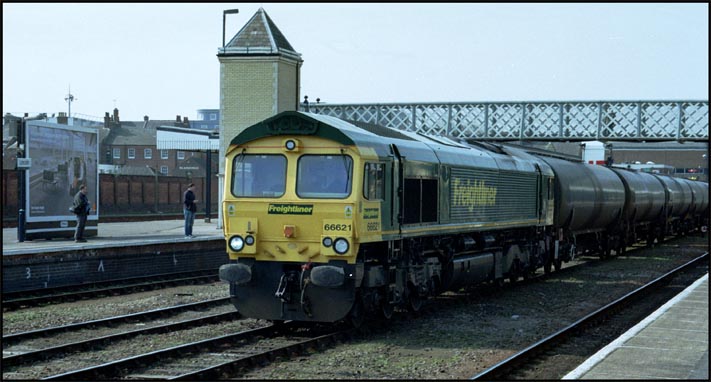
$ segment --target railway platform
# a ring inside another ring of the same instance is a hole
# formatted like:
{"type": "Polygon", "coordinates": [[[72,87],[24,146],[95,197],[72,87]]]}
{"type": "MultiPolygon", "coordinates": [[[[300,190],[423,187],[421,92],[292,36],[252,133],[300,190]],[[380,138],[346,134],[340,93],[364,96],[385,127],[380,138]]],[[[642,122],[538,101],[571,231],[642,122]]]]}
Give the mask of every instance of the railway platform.
{"type": "Polygon", "coordinates": [[[664,379],[708,380],[709,342],[708,321],[709,315],[708,274],[706,274],[638,324],[599,351],[562,379],[591,379],[620,380],[639,379],[643,380],[664,379]]]}
{"type": "Polygon", "coordinates": [[[59,252],[67,249],[92,248],[98,248],[156,243],[217,240],[224,240],[221,229],[217,229],[217,219],[213,219],[209,224],[202,219],[195,219],[193,227],[193,238],[188,239],[184,238],[184,220],[179,220],[162,220],[133,222],[103,223],[98,223],[98,235],[87,239],[87,243],[75,243],[73,239],[37,239],[29,241],[18,242],[17,228],[3,228],[3,256],[38,253],[59,252]]]}
{"type": "Polygon", "coordinates": [[[18,242],[17,228],[3,228],[2,285],[3,292],[16,292],[97,282],[204,270],[216,272],[220,265],[228,261],[222,230],[218,229],[216,218],[209,223],[196,219],[193,228],[193,238],[184,237],[184,221],[180,219],[133,222],[99,223],[97,236],[87,238],[87,242],[77,243],[72,239],[40,239],[18,242]]]}

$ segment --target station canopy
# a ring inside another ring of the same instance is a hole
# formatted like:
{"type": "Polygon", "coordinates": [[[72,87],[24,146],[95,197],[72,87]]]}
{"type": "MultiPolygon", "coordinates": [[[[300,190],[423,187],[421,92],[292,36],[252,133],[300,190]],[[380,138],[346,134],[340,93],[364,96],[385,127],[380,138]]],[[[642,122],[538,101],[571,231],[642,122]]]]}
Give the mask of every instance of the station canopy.
{"type": "Polygon", "coordinates": [[[156,137],[157,149],[162,150],[206,151],[219,151],[219,134],[216,132],[170,126],[160,126],[156,128],[156,137]]]}

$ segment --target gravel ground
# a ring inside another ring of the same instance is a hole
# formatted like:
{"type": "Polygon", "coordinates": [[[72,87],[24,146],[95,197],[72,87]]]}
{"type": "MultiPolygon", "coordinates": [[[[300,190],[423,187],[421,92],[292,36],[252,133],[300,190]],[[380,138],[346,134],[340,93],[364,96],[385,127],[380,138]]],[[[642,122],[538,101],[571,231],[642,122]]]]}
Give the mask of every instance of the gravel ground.
{"type": "MultiPolygon", "coordinates": [[[[320,351],[277,362],[236,377],[251,379],[455,379],[468,378],[667,271],[687,261],[708,248],[708,237],[686,237],[663,245],[652,252],[646,249],[609,261],[601,262],[539,282],[510,286],[497,290],[487,287],[478,288],[467,294],[450,293],[429,303],[423,312],[415,315],[398,311],[392,320],[359,335],[351,341],[320,351]]],[[[3,314],[3,335],[45,327],[90,320],[228,296],[227,284],[216,283],[196,286],[188,286],[26,309],[3,314]]],[[[199,339],[211,337],[266,324],[259,320],[242,320],[230,323],[218,324],[161,335],[143,336],[114,343],[104,349],[74,354],[62,359],[14,368],[3,368],[3,379],[34,379],[199,339]]],[[[37,343],[20,343],[27,348],[46,344],[46,339],[37,343]]],[[[584,355],[572,355],[573,362],[583,362],[584,355]]]]}
{"type": "MultiPolygon", "coordinates": [[[[552,277],[542,282],[512,286],[496,291],[483,288],[466,297],[459,298],[455,304],[443,303],[439,300],[431,302],[429,311],[416,317],[405,314],[398,314],[387,327],[343,345],[303,357],[296,357],[286,362],[273,363],[263,368],[253,370],[241,377],[254,379],[467,379],[612,301],[666,272],[708,250],[708,237],[687,237],[663,245],[651,251],[647,249],[587,267],[560,277],[552,277]]],[[[585,355],[565,354],[568,363],[578,364],[587,359],[585,355]]]]}

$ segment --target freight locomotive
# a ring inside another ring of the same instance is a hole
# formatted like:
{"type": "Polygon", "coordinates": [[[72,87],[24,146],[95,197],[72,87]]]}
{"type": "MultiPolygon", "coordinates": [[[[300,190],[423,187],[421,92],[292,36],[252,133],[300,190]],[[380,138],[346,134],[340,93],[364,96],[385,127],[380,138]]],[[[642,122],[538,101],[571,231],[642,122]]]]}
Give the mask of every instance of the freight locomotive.
{"type": "Polygon", "coordinates": [[[480,142],[472,143],[441,136],[429,136],[304,112],[284,112],[245,129],[232,140],[226,152],[226,174],[222,210],[229,263],[220,267],[219,278],[229,283],[232,303],[243,316],[266,319],[326,322],[349,321],[356,325],[372,313],[389,319],[396,307],[418,311],[428,297],[484,282],[501,283],[531,276],[541,266],[547,273],[583,253],[596,253],[604,258],[639,240],[660,241],[668,234],[682,234],[708,224],[708,184],[652,174],[585,164],[550,152],[536,152],[524,147],[480,142]]]}

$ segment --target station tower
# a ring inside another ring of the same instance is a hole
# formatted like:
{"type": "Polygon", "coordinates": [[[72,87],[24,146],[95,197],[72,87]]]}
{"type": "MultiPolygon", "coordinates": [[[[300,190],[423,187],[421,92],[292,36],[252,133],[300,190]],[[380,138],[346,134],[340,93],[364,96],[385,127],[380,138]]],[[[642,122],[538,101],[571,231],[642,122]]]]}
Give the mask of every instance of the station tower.
{"type": "Polygon", "coordinates": [[[229,142],[240,132],[251,125],[284,111],[297,110],[300,90],[300,69],[303,62],[301,58],[261,6],[259,9],[238,33],[223,47],[219,48],[217,56],[220,63],[220,193],[223,189],[223,178],[225,166],[224,155],[229,142]]]}

